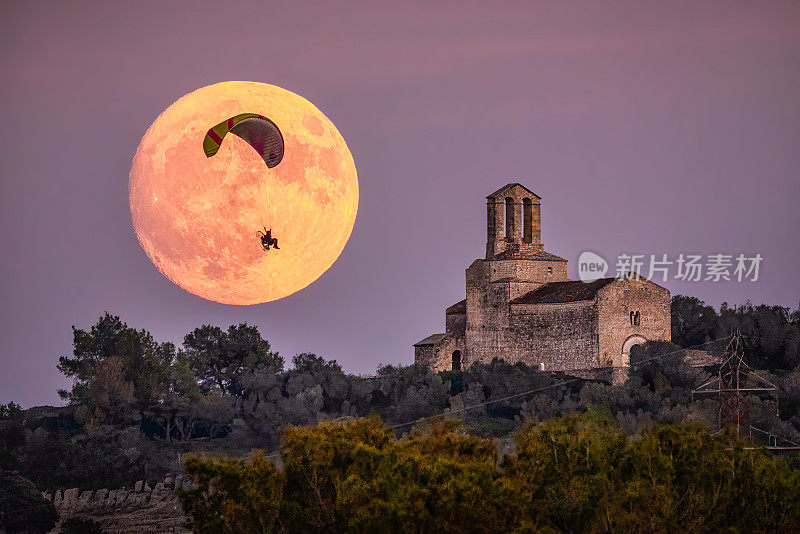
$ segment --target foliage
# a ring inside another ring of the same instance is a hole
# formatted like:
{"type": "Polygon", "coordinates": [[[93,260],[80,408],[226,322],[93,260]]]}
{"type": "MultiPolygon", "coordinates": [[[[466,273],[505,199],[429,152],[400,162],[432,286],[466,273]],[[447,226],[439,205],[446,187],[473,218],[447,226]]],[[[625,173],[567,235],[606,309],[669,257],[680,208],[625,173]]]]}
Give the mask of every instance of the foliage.
{"type": "Polygon", "coordinates": [[[240,324],[230,326],[226,332],[217,326],[203,325],[185,336],[183,344],[187,360],[201,387],[208,391],[214,391],[218,393],[240,395],[242,391],[240,376],[248,367],[266,363],[282,368],[284,362],[278,354],[270,352],[270,344],[263,339],[255,326],[240,324]]]}
{"type": "Polygon", "coordinates": [[[178,489],[177,494],[185,513],[190,519],[188,526],[197,533],[213,533],[228,532],[234,534],[245,532],[276,532],[284,482],[283,474],[261,452],[256,452],[249,462],[232,458],[214,458],[188,457],[185,462],[186,475],[196,484],[192,489],[178,489]]]}
{"type": "Polygon", "coordinates": [[[70,391],[62,390],[58,393],[72,404],[85,406],[87,418],[99,424],[124,420],[130,410],[146,408],[158,402],[168,370],[175,360],[175,346],[170,343],[157,343],[149,332],[130,328],[116,316],[105,313],[88,332],[73,326],[73,356],[60,356],[58,366],[59,370],[74,381],[70,391]]]}
{"type": "Polygon", "coordinates": [[[12,401],[7,404],[0,404],[0,421],[5,420],[13,420],[18,418],[22,414],[22,410],[20,405],[12,401]]]}
{"type": "Polygon", "coordinates": [[[707,305],[696,297],[691,297],[676,295],[671,298],[671,334],[672,342],[684,347],[695,346],[718,338],[718,316],[713,307],[707,305]]]}
{"type": "Polygon", "coordinates": [[[19,532],[34,533],[46,533],[54,527],[58,516],[53,504],[44,499],[33,483],[14,472],[0,472],[0,531],[4,530],[10,534],[19,532]]]}
{"type": "MultiPolygon", "coordinates": [[[[154,480],[174,467],[177,455],[191,451],[223,452],[244,457],[252,448],[276,449],[283,428],[319,424],[335,419],[377,415],[400,434],[408,433],[418,421],[448,411],[456,414],[468,432],[480,436],[507,437],[522,425],[547,421],[604,405],[624,433],[639,439],[659,425],[692,422],[716,431],[718,411],[715,399],[692,397],[692,390],[709,376],[704,370],[692,368],[684,360],[682,348],[723,336],[738,328],[742,333],[747,358],[753,367],[765,369],[770,380],[779,386],[779,407],[772,398],[750,397],[748,408],[764,430],[800,443],[800,311],[774,306],[722,306],[718,311],[695,298],[673,297],[673,344],[654,342],[632,348],[630,376],[626,383],[614,386],[607,380],[578,378],[499,360],[474,364],[462,371],[435,373],[420,365],[382,365],[372,378],[346,374],[338,363],[308,352],[296,355],[289,370],[254,325],[239,324],[224,328],[205,325],[188,333],[180,347],[155,341],[148,331],[134,329],[107,312],[87,330],[73,328],[73,354],[59,359],[59,367],[74,383],[64,394],[71,404],[57,418],[36,416],[36,409],[22,411],[15,403],[0,407],[0,469],[17,469],[36,484],[47,488],[80,486],[94,488],[128,485],[139,479],[154,480]]],[[[701,348],[720,348],[720,341],[701,348]]]]}
{"type": "Polygon", "coordinates": [[[195,486],[178,494],[196,532],[590,532],[733,531],[788,532],[800,530],[800,473],[758,449],[750,449],[730,434],[714,437],[698,425],[662,425],[643,432],[639,438],[630,438],[605,408],[592,408],[584,413],[527,424],[515,433],[516,454],[506,455],[498,466],[495,441],[467,434],[457,421],[441,421],[422,427],[399,439],[376,417],[327,422],[311,427],[288,427],[282,434],[281,453],[283,474],[260,452],[249,461],[227,458],[190,457],[186,461],[186,471],[195,486]]]}
{"type": "Polygon", "coordinates": [[[683,347],[688,347],[727,336],[738,329],[744,343],[744,356],[752,366],[773,371],[777,369],[790,369],[800,365],[800,306],[793,311],[786,307],[764,305],[753,306],[749,301],[743,305],[732,307],[723,302],[718,312],[697,298],[677,295],[672,298],[672,342],[683,347]]]}

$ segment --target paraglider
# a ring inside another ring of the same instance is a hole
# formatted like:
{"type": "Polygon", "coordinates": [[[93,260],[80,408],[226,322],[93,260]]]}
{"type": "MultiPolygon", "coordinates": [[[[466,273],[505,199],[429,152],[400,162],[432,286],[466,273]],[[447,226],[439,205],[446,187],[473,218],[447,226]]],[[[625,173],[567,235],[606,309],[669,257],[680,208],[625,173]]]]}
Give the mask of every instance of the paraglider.
{"type": "Polygon", "coordinates": [[[263,232],[259,230],[257,233],[260,239],[262,248],[266,251],[270,250],[270,246],[274,246],[274,249],[279,250],[277,238],[271,236],[271,229],[267,230],[265,226],[263,232]]]}
{"type": "Polygon", "coordinates": [[[261,115],[253,113],[243,113],[230,118],[209,129],[203,141],[203,148],[207,157],[212,157],[217,153],[225,136],[230,132],[240,137],[256,150],[265,162],[268,168],[272,168],[278,165],[284,156],[284,140],[278,127],[269,119],[261,115]]]}
{"type": "MultiPolygon", "coordinates": [[[[284,156],[284,143],[282,135],[278,128],[272,121],[261,115],[252,113],[243,113],[230,118],[209,129],[202,144],[207,157],[212,157],[218,152],[224,138],[228,133],[232,133],[243,139],[262,157],[268,168],[272,168],[278,165],[284,156]]],[[[264,251],[269,251],[271,246],[279,250],[277,238],[272,237],[271,231],[264,227],[264,231],[256,231],[264,251]]]]}

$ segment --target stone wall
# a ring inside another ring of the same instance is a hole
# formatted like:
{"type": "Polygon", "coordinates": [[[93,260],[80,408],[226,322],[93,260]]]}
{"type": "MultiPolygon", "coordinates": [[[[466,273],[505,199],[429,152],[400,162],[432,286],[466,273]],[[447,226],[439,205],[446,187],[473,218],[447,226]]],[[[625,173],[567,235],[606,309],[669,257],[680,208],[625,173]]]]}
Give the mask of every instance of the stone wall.
{"type": "Polygon", "coordinates": [[[594,368],[598,366],[598,330],[597,307],[594,301],[579,301],[566,303],[523,305],[512,305],[511,324],[509,331],[509,345],[504,359],[510,363],[523,362],[532,366],[543,366],[546,371],[594,368]]]}
{"type": "Polygon", "coordinates": [[[432,351],[433,357],[427,365],[435,372],[451,370],[453,363],[453,353],[460,350],[461,356],[461,363],[462,369],[465,368],[464,354],[465,352],[465,336],[452,335],[448,334],[440,341],[435,344],[432,351]]]}
{"type": "Polygon", "coordinates": [[[418,345],[414,346],[414,352],[415,364],[425,366],[433,369],[435,366],[436,354],[434,344],[429,345],[418,345]]]}
{"type": "Polygon", "coordinates": [[[457,337],[463,337],[466,332],[466,325],[467,319],[466,313],[447,313],[445,322],[446,328],[445,330],[447,334],[457,337]]]}
{"type": "Polygon", "coordinates": [[[648,341],[671,341],[671,329],[670,294],[667,289],[643,278],[637,279],[622,279],[606,286],[598,292],[597,301],[599,320],[599,355],[602,362],[611,362],[616,367],[625,367],[629,365],[629,347],[626,347],[626,341],[638,342],[642,339],[648,341]],[[638,324],[631,324],[631,312],[639,312],[638,324]],[[624,354],[623,348],[628,348],[628,353],[624,354]]]}
{"type": "Polygon", "coordinates": [[[513,340],[511,309],[510,301],[548,282],[567,280],[566,271],[566,261],[549,261],[520,259],[487,261],[477,259],[466,271],[466,308],[467,314],[465,364],[467,366],[475,362],[489,362],[494,358],[500,358],[509,361],[521,361],[513,352],[520,345],[513,340]]]}
{"type": "MultiPolygon", "coordinates": [[[[146,482],[140,481],[130,488],[115,489],[83,490],[76,488],[43,493],[44,498],[52,502],[59,514],[61,522],[70,517],[88,518],[98,522],[102,527],[104,532],[119,534],[157,533],[186,533],[191,532],[184,527],[185,519],[174,491],[188,482],[182,475],[166,476],[166,478],[151,488],[146,482]]],[[[52,532],[59,532],[60,525],[52,532]]]]}

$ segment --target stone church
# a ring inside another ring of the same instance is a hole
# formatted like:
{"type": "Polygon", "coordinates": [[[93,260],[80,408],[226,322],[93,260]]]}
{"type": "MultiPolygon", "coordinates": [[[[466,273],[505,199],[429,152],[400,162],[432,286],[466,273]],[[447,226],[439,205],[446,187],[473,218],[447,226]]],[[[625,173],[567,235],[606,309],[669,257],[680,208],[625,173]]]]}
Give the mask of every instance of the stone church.
{"type": "Polygon", "coordinates": [[[521,184],[512,183],[487,196],[487,238],[485,259],[476,259],[466,271],[466,298],[445,310],[445,333],[430,335],[414,345],[416,363],[428,366],[436,371],[466,368],[474,362],[489,362],[496,357],[511,363],[522,362],[549,371],[628,367],[631,346],[653,340],[670,341],[670,294],[668,290],[642,277],[604,278],[592,282],[572,281],[567,278],[567,260],[545,251],[541,242],[541,198],[521,184]]]}

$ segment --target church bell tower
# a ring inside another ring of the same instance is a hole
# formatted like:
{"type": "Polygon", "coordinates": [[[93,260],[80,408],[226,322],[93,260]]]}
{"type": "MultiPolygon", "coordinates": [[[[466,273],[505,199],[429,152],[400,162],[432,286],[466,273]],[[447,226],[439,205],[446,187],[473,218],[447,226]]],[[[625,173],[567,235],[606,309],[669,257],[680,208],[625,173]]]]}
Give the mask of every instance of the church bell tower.
{"type": "Polygon", "coordinates": [[[487,236],[486,259],[520,259],[529,258],[544,250],[541,240],[541,222],[540,197],[519,183],[511,183],[487,196],[487,236]]]}

